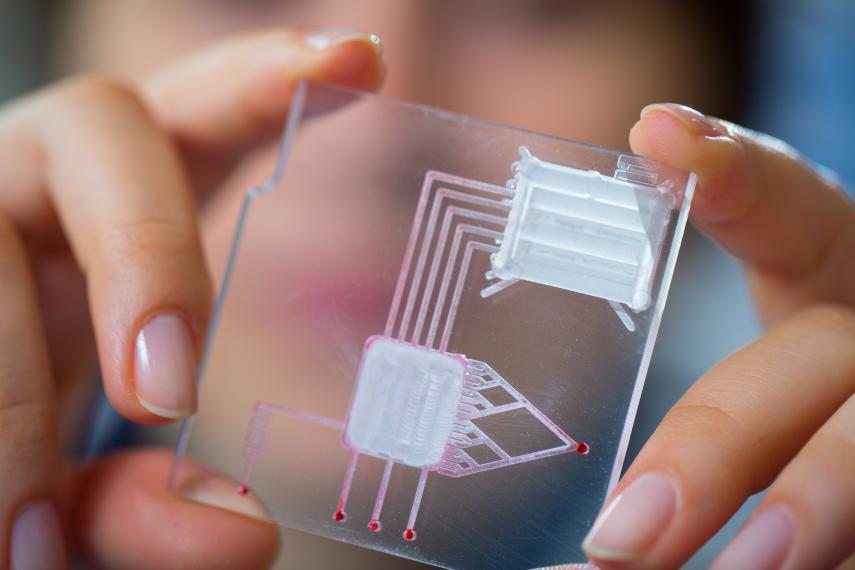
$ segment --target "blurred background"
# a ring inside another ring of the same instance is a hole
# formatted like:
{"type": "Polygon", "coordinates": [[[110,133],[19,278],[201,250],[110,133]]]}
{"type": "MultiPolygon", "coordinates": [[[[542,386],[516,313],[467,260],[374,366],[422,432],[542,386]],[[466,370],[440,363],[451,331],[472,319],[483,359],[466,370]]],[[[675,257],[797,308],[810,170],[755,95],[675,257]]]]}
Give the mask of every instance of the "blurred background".
{"type": "MultiPolygon", "coordinates": [[[[555,0],[0,0],[0,104],[68,74],[85,70],[99,70],[132,79],[231,32],[280,24],[362,29],[380,35],[390,64],[385,94],[565,137],[626,149],[626,137],[642,106],[655,101],[678,101],[784,139],[811,160],[836,172],[850,190],[855,184],[852,134],[855,128],[855,4],[846,0],[770,0],[751,2],[584,2],[555,0]]],[[[632,438],[627,465],[669,408],[708,367],[755,337],[760,330],[738,262],[695,230],[686,236],[632,438]]],[[[96,413],[78,449],[83,457],[131,443],[169,438],[169,432],[140,433],[122,422],[105,405],[94,405],[96,413]]],[[[321,539],[298,538],[286,537],[282,567],[327,567],[346,551],[344,546],[321,555],[321,539]]],[[[705,568],[758,501],[755,496],[687,567],[705,568]]],[[[348,566],[377,565],[376,555],[353,553],[348,566]]],[[[388,559],[385,567],[415,567],[412,563],[388,559]]]]}

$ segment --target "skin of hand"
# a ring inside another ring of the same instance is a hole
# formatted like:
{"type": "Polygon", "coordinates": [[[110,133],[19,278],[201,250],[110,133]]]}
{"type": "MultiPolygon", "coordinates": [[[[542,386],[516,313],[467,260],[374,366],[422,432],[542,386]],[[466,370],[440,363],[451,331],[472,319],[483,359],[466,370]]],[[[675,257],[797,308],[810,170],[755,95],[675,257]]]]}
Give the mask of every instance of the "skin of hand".
{"type": "Polygon", "coordinates": [[[855,304],[855,208],[835,181],[817,172],[782,142],[675,104],[647,106],[629,136],[634,151],[675,167],[696,172],[699,178],[691,213],[694,223],[744,262],[761,316],[768,327],[765,335],[724,360],[699,379],[666,416],[608,500],[584,544],[588,556],[601,568],[677,568],[718,531],[749,496],[770,486],[768,493],[741,531],[714,563],[712,568],[833,568],[850,558],[855,550],[855,304]]]}
{"type": "MultiPolygon", "coordinates": [[[[0,474],[0,568],[63,568],[66,564],[65,534],[70,534],[77,550],[99,567],[259,568],[268,566],[276,556],[278,535],[262,504],[247,507],[242,514],[189,501],[165,490],[172,459],[168,451],[129,452],[100,460],[83,469],[64,465],[60,455],[57,392],[79,366],[78,340],[93,329],[105,388],[113,406],[132,421],[157,424],[192,414],[196,406],[194,374],[211,303],[211,286],[197,230],[196,199],[214,187],[247,150],[273,136],[284,120],[295,83],[304,77],[373,91],[383,81],[384,67],[377,37],[352,32],[279,30],[242,36],[184,60],[137,84],[96,76],[74,77],[0,109],[0,268],[5,282],[0,302],[0,474]],[[84,283],[88,302],[75,296],[73,283],[84,283]]],[[[181,493],[228,507],[236,484],[199,467],[181,493]]]]}
{"type": "MultiPolygon", "coordinates": [[[[129,452],[103,460],[63,477],[57,442],[55,388],[70,367],[62,347],[69,335],[86,331],[84,321],[55,323],[53,305],[64,300],[50,286],[72,261],[85,279],[105,386],[115,408],[136,422],[158,423],[194,412],[192,370],[206,323],[211,292],[196,229],[194,194],[212,190],[245,150],[269,136],[282,123],[295,79],[307,77],[373,90],[383,78],[378,46],[368,36],[275,31],[239,38],[178,64],[137,85],[100,77],[74,78],[0,110],[0,261],[7,284],[0,305],[0,429],[4,435],[0,464],[7,485],[0,499],[0,559],[15,568],[40,564],[58,568],[63,558],[61,525],[74,529],[75,544],[99,566],[264,567],[276,554],[276,528],[258,519],[186,501],[163,490],[171,459],[166,452],[129,452]],[[163,388],[157,355],[187,366],[163,388]],[[183,346],[182,355],[167,347],[183,346]]],[[[630,135],[634,151],[700,175],[693,213],[695,223],[746,262],[764,319],[771,325],[767,335],[710,370],[674,407],[616,490],[584,546],[601,567],[677,567],[726,521],[747,496],[774,482],[768,497],[719,563],[723,567],[832,566],[852,554],[855,505],[853,441],[855,430],[855,337],[853,253],[855,249],[855,216],[851,202],[780,142],[671,104],[648,107],[630,135]]],[[[234,484],[201,468],[187,493],[225,506],[234,484]]]]}

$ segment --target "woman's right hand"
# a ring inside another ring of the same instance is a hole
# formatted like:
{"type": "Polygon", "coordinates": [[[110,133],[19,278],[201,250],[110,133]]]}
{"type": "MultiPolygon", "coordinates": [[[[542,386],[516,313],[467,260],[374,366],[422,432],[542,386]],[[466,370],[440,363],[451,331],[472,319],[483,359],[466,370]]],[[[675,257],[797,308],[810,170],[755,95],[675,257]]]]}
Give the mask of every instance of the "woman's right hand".
{"type": "MultiPolygon", "coordinates": [[[[246,150],[273,136],[283,123],[296,80],[307,77],[372,90],[382,81],[383,66],[376,38],[348,32],[313,33],[277,30],[238,38],[169,67],[140,82],[93,76],[71,78],[0,109],[0,273],[4,281],[0,303],[0,498],[0,568],[60,567],[65,562],[62,527],[72,528],[79,547],[101,567],[256,567],[268,564],[276,553],[276,528],[257,519],[190,502],[166,492],[165,483],[170,464],[168,452],[131,452],[101,461],[65,477],[59,446],[57,393],[70,395],[74,380],[89,371],[93,336],[108,398],[120,413],[138,423],[157,424],[193,414],[196,404],[194,377],[211,303],[211,285],[200,242],[196,216],[197,194],[213,190],[246,150]]],[[[226,501],[233,488],[201,467],[193,491],[214,503],[226,501]]]]}

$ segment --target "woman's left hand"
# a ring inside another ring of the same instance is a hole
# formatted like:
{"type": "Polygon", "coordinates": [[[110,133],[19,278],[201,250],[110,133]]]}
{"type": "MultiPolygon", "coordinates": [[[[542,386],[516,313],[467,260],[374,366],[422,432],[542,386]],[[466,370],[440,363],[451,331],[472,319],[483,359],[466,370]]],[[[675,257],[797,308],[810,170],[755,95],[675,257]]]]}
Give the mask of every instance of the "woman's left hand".
{"type": "Polygon", "coordinates": [[[724,525],[750,495],[772,486],[744,528],[713,564],[714,568],[833,568],[855,553],[855,208],[836,183],[820,174],[780,141],[704,115],[683,106],[669,104],[648,106],[630,134],[633,151],[700,176],[692,211],[693,222],[745,263],[760,314],[769,327],[765,335],[718,364],[701,378],[669,412],[607,502],[583,547],[600,568],[679,567],[724,525]]]}

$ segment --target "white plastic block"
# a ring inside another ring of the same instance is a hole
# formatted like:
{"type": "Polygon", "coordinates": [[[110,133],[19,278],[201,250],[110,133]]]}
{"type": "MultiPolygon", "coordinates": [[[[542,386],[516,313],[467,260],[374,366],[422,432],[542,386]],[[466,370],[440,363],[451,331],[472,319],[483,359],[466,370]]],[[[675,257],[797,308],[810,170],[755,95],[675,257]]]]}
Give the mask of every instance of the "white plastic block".
{"type": "Polygon", "coordinates": [[[552,286],[625,304],[636,311],[646,309],[651,301],[652,278],[662,242],[669,213],[676,199],[666,191],[649,185],[651,174],[644,170],[641,161],[629,156],[620,164],[614,178],[595,171],[584,171],[540,160],[521,147],[521,159],[514,164],[515,178],[508,183],[516,191],[506,229],[498,252],[493,259],[493,272],[504,280],[520,279],[552,286]]]}
{"type": "Polygon", "coordinates": [[[432,467],[441,461],[452,429],[467,367],[467,360],[461,355],[449,354],[384,337],[371,337],[366,343],[358,373],[356,390],[345,429],[345,441],[352,449],[361,453],[420,468],[432,467]]]}

